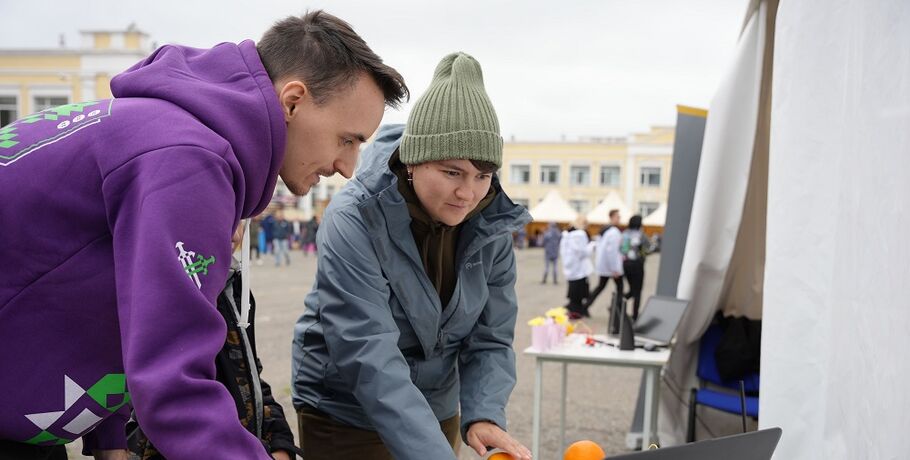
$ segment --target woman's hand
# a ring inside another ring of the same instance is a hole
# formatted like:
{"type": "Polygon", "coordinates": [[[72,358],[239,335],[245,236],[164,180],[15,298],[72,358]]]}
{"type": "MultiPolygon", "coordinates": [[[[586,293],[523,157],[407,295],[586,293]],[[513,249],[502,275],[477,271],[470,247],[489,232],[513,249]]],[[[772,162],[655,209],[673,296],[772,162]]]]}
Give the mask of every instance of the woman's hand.
{"type": "Polygon", "coordinates": [[[467,440],[467,444],[475,450],[480,457],[487,453],[487,447],[498,448],[503,450],[519,460],[531,460],[532,456],[529,450],[494,423],[480,421],[471,424],[466,434],[467,440]]]}

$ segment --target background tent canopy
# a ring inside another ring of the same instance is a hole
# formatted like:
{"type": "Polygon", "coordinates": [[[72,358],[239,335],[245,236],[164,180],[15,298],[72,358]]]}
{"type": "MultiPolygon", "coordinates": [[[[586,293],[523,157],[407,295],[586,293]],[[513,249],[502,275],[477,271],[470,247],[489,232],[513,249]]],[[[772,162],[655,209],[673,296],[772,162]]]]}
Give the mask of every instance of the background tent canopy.
{"type": "Polygon", "coordinates": [[[598,205],[587,214],[587,219],[590,224],[598,224],[603,225],[609,223],[609,211],[613,209],[618,209],[620,214],[620,225],[626,225],[629,219],[633,214],[623,201],[615,191],[611,191],[598,205]]]}
{"type": "Polygon", "coordinates": [[[548,193],[540,203],[529,210],[534,222],[572,223],[578,215],[571,207],[561,196],[558,191],[553,190],[548,193]]]}
{"type": "Polygon", "coordinates": [[[642,223],[646,226],[665,226],[667,214],[667,204],[663,203],[653,212],[647,216],[643,218],[642,223]]]}

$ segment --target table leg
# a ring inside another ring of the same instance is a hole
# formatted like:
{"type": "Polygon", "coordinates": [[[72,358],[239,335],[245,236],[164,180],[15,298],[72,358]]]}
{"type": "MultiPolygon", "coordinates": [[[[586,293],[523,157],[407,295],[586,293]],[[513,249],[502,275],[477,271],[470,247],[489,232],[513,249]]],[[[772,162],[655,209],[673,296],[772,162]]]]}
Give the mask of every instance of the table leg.
{"type": "Polygon", "coordinates": [[[561,416],[559,453],[565,448],[565,438],[566,416],[567,394],[567,367],[568,363],[562,363],[562,378],[561,401],[561,416]]]}
{"type": "Polygon", "coordinates": [[[656,402],[654,399],[655,373],[656,374],[654,367],[644,367],[645,377],[645,394],[644,409],[642,429],[642,450],[647,450],[652,441],[652,427],[654,422],[652,419],[654,415],[653,410],[656,406],[656,402]]]}
{"type": "Polygon", "coordinates": [[[660,402],[660,394],[661,380],[660,378],[661,372],[660,368],[655,368],[652,372],[654,383],[652,387],[652,399],[653,403],[651,408],[652,412],[651,423],[652,443],[660,444],[660,441],[658,437],[658,417],[660,402]]]}
{"type": "Polygon", "coordinates": [[[541,414],[542,382],[543,375],[542,372],[542,368],[543,362],[539,359],[535,359],[536,365],[534,397],[533,414],[532,450],[532,454],[533,458],[539,458],[541,414]]]}

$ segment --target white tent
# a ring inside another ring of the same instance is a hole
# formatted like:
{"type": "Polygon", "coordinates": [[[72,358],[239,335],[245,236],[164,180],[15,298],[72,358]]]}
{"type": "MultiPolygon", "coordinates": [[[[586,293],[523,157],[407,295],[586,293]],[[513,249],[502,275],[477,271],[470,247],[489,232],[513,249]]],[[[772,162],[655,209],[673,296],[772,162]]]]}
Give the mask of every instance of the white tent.
{"type": "Polygon", "coordinates": [[[658,208],[642,220],[642,224],[646,226],[658,226],[662,227],[666,224],[667,210],[667,203],[662,203],[658,208]]]}
{"type": "Polygon", "coordinates": [[[910,250],[905,233],[910,226],[910,163],[907,158],[910,145],[910,3],[905,0],[854,1],[838,0],[781,1],[775,52],[768,202],[764,321],[762,335],[760,427],[781,426],[783,434],[774,459],[908,459],[907,411],[910,406],[910,363],[904,354],[910,347],[910,304],[905,287],[910,276],[910,250]]]}
{"type": "MultiPolygon", "coordinates": [[[[765,191],[767,183],[767,116],[770,104],[770,66],[773,49],[774,19],[778,0],[752,0],[747,11],[747,19],[739,40],[735,56],[720,83],[709,108],[685,251],[680,270],[677,297],[689,300],[690,305],[677,330],[677,341],[664,374],[659,422],[661,440],[665,445],[684,442],[688,416],[688,391],[698,385],[695,373],[699,340],[718,310],[755,319],[761,318],[764,251],[764,233],[765,191]]],[[[738,425],[736,418],[727,414],[716,415],[718,411],[700,411],[696,431],[700,440],[707,435],[732,434],[738,425]]]]}
{"type": "Polygon", "coordinates": [[[624,225],[627,224],[629,219],[632,215],[631,211],[615,191],[611,191],[597,206],[587,213],[587,221],[592,224],[605,224],[609,223],[609,211],[613,209],[618,209],[620,214],[620,223],[624,225]]]}
{"type": "Polygon", "coordinates": [[[544,222],[567,223],[573,222],[577,218],[578,214],[573,210],[568,202],[566,202],[556,190],[550,190],[542,201],[529,210],[534,222],[544,222]]]}
{"type": "Polygon", "coordinates": [[[774,459],[855,459],[904,458],[909,444],[903,432],[910,395],[906,388],[910,365],[899,353],[910,348],[910,308],[902,286],[910,276],[910,247],[897,231],[910,226],[910,214],[905,197],[910,196],[910,168],[905,156],[910,149],[910,26],[910,4],[904,0],[885,0],[869,3],[848,0],[785,2],[777,15],[777,0],[753,0],[732,69],[726,74],[710,107],[686,247],[677,293],[692,303],[678,330],[677,342],[665,373],[660,425],[663,444],[678,443],[685,425],[685,391],[695,383],[692,375],[698,339],[717,309],[763,319],[759,427],[781,427],[784,431],[774,459]]]}

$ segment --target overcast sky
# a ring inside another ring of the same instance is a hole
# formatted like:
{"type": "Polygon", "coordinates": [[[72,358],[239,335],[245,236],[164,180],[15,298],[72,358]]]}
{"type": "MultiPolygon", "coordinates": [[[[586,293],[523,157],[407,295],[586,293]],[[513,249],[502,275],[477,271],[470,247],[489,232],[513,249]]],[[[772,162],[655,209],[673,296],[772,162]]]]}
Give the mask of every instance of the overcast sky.
{"type": "MultiPolygon", "coordinates": [[[[277,19],[319,7],[350,22],[377,54],[403,74],[416,99],[427,86],[438,59],[451,51],[462,50],[477,58],[483,68],[487,90],[498,113],[504,137],[522,140],[559,140],[564,134],[569,141],[580,136],[611,136],[646,130],[650,124],[674,124],[677,104],[707,107],[735,48],[748,0],[597,0],[525,1],[463,0],[453,1],[414,0],[250,1],[226,0],[124,0],[30,1],[0,0],[0,48],[57,47],[59,34],[65,34],[68,46],[77,46],[79,29],[123,29],[133,21],[159,45],[170,42],[206,48],[219,42],[258,38],[277,19]]],[[[398,111],[388,110],[384,122],[404,122],[409,105],[398,111]]]]}

